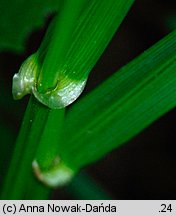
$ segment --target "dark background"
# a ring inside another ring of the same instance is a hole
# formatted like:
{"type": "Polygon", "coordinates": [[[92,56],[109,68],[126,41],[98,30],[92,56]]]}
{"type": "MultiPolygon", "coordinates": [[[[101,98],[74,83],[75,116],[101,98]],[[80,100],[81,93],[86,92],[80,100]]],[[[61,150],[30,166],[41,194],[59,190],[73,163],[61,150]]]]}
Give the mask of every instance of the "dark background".
{"type": "MultiPolygon", "coordinates": [[[[112,199],[176,199],[176,173],[175,171],[176,159],[175,155],[176,151],[176,108],[162,117],[130,141],[107,155],[103,158],[95,163],[85,168],[83,172],[87,172],[96,182],[98,186],[102,188],[110,195],[112,199]]],[[[95,87],[110,75],[135,57],[154,44],[164,36],[173,30],[176,26],[176,2],[169,0],[137,0],[131,9],[112,41],[99,61],[91,74],[87,85],[83,95],[95,87]]],[[[6,88],[11,89],[11,78],[18,69],[23,60],[37,49],[39,45],[50,19],[47,20],[45,27],[32,33],[28,39],[26,45],[26,51],[21,56],[7,51],[0,54],[1,72],[2,76],[6,83],[6,88]]],[[[17,108],[20,107],[18,112],[13,111],[10,103],[8,107],[1,107],[0,110],[2,118],[1,121],[5,123],[16,137],[28,99],[28,96],[21,102],[15,102],[17,108]]],[[[65,188],[54,191],[52,199],[75,199],[72,193],[71,194],[65,186],[65,188]]],[[[9,150],[9,158],[6,158],[5,163],[8,163],[13,147],[12,145],[9,150]]],[[[5,172],[5,165],[1,175],[5,172]]]]}

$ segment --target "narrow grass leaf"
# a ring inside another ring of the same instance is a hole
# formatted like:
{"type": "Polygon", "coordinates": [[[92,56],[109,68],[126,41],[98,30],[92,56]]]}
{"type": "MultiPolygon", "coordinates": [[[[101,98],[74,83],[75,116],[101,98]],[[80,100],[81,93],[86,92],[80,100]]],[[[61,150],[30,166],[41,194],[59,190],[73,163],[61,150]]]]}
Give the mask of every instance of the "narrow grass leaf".
{"type": "MultiPolygon", "coordinates": [[[[61,110],[57,111],[48,109],[48,108],[38,104],[32,99],[29,104],[19,136],[13,159],[7,176],[5,180],[5,184],[2,196],[3,198],[20,199],[24,198],[29,191],[26,187],[26,185],[30,185],[31,169],[32,161],[34,158],[33,165],[34,171],[40,180],[50,186],[56,186],[57,184],[56,180],[59,176],[59,184],[64,184],[66,180],[72,171],[60,157],[60,149],[54,144],[59,142],[58,136],[54,131],[58,126],[59,118],[61,110]],[[53,152],[59,152],[59,158],[57,154],[52,157],[48,156],[48,152],[51,148],[53,152]],[[58,162],[58,158],[60,159],[55,171],[55,167],[52,162],[48,168],[48,161],[54,161],[58,162]],[[9,190],[8,186],[13,179],[14,181],[14,186],[13,190],[9,190]],[[46,137],[51,137],[52,144],[50,147],[46,137]],[[66,173],[66,175],[58,175],[58,171],[66,173]],[[36,163],[36,158],[40,163],[41,164],[36,163]],[[15,174],[18,169],[18,175],[15,174]]],[[[100,56],[122,21],[133,2],[133,0],[119,1],[112,0],[108,1],[98,1],[92,0],[83,11],[82,8],[80,19],[78,19],[76,28],[73,33],[72,41],[66,41],[71,45],[63,62],[59,62],[59,69],[63,69],[69,71],[67,75],[63,74],[68,82],[66,84],[70,82],[78,81],[86,77],[100,56]]],[[[31,70],[35,74],[32,70],[37,68],[41,65],[34,65],[33,62],[35,58],[28,64],[33,67],[26,69],[27,73],[31,70]]],[[[30,75],[27,80],[31,82],[30,75]]],[[[62,76],[60,82],[64,80],[62,76]]],[[[62,71],[58,75],[62,75],[62,71]]],[[[67,94],[63,96],[67,98],[67,94]]],[[[63,143],[62,139],[59,143],[63,143]]],[[[40,69],[38,75],[41,72],[40,69]]]]}
{"type": "Polygon", "coordinates": [[[66,1],[62,14],[55,19],[50,27],[45,39],[44,42],[38,52],[29,57],[23,64],[18,74],[14,74],[13,85],[13,94],[15,99],[21,99],[26,94],[33,93],[40,102],[52,109],[60,109],[67,106],[77,99],[83,90],[90,72],[100,57],[130,8],[134,0],[117,1],[115,0],[93,0],[89,1],[89,4],[81,4],[83,1],[72,1],[66,1]]]}
{"type": "Polygon", "coordinates": [[[63,138],[63,144],[59,145],[62,159],[74,169],[76,169],[97,160],[108,152],[124,143],[134,136],[176,105],[176,44],[176,31],[175,31],[121,69],[93,91],[72,106],[66,117],[63,138]]]}

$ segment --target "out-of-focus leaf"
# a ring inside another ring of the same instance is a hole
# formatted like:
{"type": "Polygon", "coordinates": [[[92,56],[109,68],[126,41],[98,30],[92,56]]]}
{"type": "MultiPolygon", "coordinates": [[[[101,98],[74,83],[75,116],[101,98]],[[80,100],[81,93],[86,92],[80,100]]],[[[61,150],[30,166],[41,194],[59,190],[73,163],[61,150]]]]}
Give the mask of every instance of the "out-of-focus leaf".
{"type": "Polygon", "coordinates": [[[0,50],[7,49],[5,50],[10,49],[14,51],[19,52],[23,51],[25,43],[26,40],[28,35],[30,34],[32,30],[36,29],[43,25],[44,22],[48,15],[55,11],[57,11],[60,5],[60,0],[44,0],[46,1],[38,0],[31,0],[25,1],[27,0],[0,0],[0,32],[1,30],[0,37],[0,50]]]}

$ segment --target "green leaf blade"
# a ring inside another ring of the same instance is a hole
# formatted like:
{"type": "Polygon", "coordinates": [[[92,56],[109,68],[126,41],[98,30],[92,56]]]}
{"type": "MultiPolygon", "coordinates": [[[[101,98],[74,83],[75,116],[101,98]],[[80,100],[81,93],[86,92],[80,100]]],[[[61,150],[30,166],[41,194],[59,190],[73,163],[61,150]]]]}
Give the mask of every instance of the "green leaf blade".
{"type": "Polygon", "coordinates": [[[64,151],[63,146],[60,146],[60,150],[63,154],[62,157],[72,167],[81,167],[96,160],[104,155],[108,152],[124,143],[141,131],[162,115],[172,109],[176,104],[176,66],[175,62],[176,44],[175,39],[176,33],[175,31],[150,49],[121,69],[96,89],[86,96],[79,102],[74,104],[68,113],[65,123],[65,131],[63,136],[66,141],[67,151],[64,151]]]}

